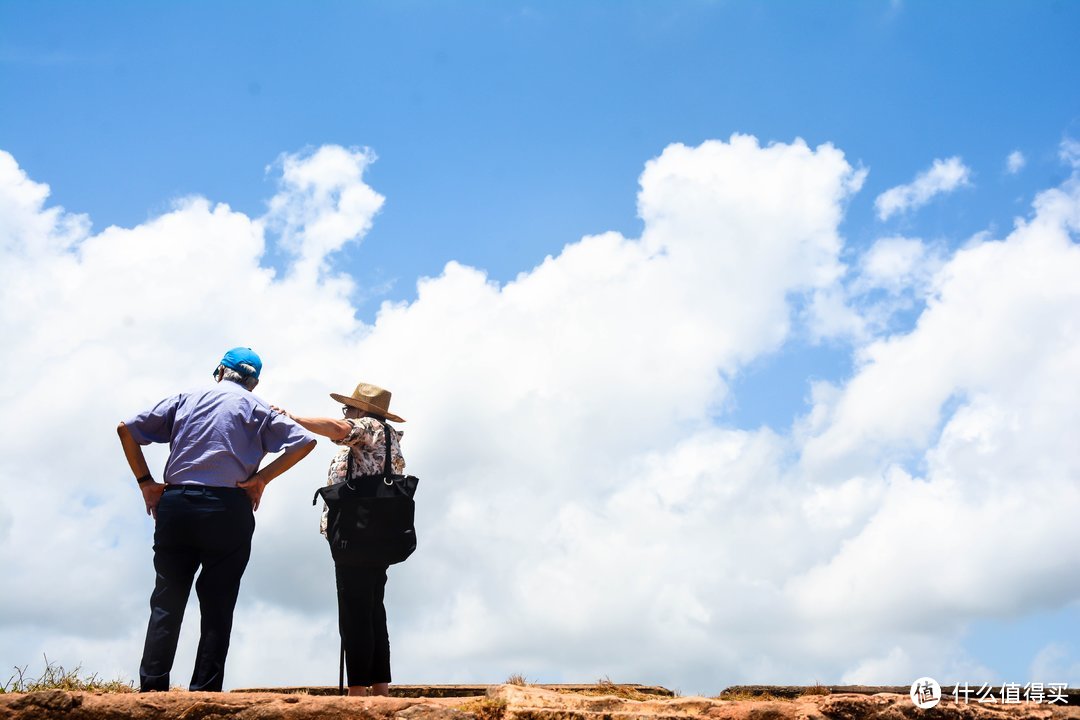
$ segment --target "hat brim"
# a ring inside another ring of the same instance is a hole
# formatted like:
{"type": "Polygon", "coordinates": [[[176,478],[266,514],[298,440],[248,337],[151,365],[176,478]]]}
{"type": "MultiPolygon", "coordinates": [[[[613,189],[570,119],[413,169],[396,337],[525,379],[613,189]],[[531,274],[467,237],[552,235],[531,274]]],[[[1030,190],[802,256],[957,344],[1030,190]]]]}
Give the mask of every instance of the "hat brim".
{"type": "Polygon", "coordinates": [[[341,395],[336,393],[330,393],[330,397],[336,401],[348,406],[356,408],[373,414],[391,421],[402,423],[407,422],[403,418],[364,401],[348,396],[341,395]]]}

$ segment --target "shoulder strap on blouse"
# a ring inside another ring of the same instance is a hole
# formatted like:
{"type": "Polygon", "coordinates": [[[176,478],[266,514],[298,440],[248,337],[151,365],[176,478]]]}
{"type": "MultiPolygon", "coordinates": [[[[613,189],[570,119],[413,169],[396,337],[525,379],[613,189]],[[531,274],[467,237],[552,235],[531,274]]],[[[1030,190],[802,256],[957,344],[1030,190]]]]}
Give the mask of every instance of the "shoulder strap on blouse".
{"type": "Polygon", "coordinates": [[[384,432],[385,448],[384,470],[383,473],[385,478],[393,474],[392,472],[391,453],[391,429],[385,420],[379,420],[384,432]]]}

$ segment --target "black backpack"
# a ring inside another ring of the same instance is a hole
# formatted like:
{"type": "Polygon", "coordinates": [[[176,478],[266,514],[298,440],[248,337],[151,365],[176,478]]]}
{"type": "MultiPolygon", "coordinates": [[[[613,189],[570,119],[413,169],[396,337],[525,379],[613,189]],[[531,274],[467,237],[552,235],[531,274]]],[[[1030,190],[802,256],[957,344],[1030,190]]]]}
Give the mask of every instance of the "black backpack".
{"type": "Polygon", "coordinates": [[[382,474],[352,476],[352,451],[349,452],[346,480],[318,489],[313,498],[313,506],[321,495],[328,508],[327,525],[327,538],[335,563],[348,566],[397,564],[408,558],[416,548],[416,535],[414,523],[415,506],[413,498],[419,481],[417,477],[409,475],[393,475],[391,464],[391,430],[385,422],[380,421],[383,427],[386,446],[384,469],[382,474]]]}

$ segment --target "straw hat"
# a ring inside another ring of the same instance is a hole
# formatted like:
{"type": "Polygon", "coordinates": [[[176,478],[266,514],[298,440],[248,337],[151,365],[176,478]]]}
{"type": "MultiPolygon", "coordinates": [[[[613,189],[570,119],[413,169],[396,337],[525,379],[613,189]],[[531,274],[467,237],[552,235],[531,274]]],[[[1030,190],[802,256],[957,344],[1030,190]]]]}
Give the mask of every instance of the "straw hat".
{"type": "Polygon", "coordinates": [[[374,385],[366,383],[359,383],[350,397],[335,393],[330,393],[331,397],[342,404],[362,410],[396,422],[406,422],[403,418],[389,412],[389,407],[391,396],[391,392],[374,385]]]}

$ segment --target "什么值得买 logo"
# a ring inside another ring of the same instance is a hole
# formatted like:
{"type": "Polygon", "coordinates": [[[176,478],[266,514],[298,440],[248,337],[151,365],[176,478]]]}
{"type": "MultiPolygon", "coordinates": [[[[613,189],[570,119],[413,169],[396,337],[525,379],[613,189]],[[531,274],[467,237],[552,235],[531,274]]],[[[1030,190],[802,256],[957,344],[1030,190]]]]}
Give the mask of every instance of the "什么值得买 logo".
{"type": "Polygon", "coordinates": [[[929,709],[938,705],[942,698],[941,689],[940,685],[932,678],[928,677],[923,677],[918,679],[911,685],[910,694],[911,699],[914,704],[921,709],[929,709]]]}

